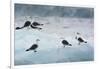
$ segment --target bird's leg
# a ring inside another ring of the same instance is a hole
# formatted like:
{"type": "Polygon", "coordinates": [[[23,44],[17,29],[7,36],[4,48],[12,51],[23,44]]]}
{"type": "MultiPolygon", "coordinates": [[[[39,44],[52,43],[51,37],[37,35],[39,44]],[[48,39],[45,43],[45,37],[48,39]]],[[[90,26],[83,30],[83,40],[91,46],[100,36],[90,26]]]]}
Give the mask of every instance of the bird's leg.
{"type": "Polygon", "coordinates": [[[30,29],[30,26],[28,26],[27,29],[30,29]]]}
{"type": "Polygon", "coordinates": [[[35,49],[34,52],[37,52],[35,49]]]}
{"type": "Polygon", "coordinates": [[[80,45],[80,42],[77,44],[80,45]]]}
{"type": "Polygon", "coordinates": [[[65,48],[65,45],[62,47],[65,48]]]}

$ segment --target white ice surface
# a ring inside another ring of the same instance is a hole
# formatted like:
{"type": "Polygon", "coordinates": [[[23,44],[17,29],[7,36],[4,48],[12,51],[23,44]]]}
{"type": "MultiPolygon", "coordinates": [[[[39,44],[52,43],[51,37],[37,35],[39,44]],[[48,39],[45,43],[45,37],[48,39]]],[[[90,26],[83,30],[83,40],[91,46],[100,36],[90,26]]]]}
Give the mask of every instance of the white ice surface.
{"type": "MultiPolygon", "coordinates": [[[[94,58],[94,40],[93,42],[94,34],[93,30],[94,28],[93,19],[79,18],[70,18],[52,17],[40,17],[36,20],[33,16],[33,18],[29,20],[33,22],[34,20],[39,22],[40,23],[44,24],[45,25],[41,27],[44,29],[40,30],[35,30],[30,28],[26,28],[19,30],[15,30],[15,57],[14,62],[15,60],[15,65],[38,64],[52,63],[67,62],[85,61],[92,61],[94,58]],[[76,39],[75,41],[76,32],[80,32],[82,36],[86,39],[88,43],[87,44],[83,43],[84,44],[78,45],[78,43],[76,39]],[[34,51],[30,51],[26,52],[25,50],[29,48],[32,44],[36,43],[35,41],[36,39],[40,39],[40,42],[38,43],[39,47],[38,46],[37,51],[35,54],[34,51]],[[68,42],[72,44],[71,48],[66,46],[64,49],[63,46],[61,42],[63,40],[60,38],[63,38],[67,40],[68,42]]],[[[15,27],[22,26],[23,26],[24,22],[26,21],[25,18],[21,17],[20,18],[16,18],[15,23],[15,27]]]]}

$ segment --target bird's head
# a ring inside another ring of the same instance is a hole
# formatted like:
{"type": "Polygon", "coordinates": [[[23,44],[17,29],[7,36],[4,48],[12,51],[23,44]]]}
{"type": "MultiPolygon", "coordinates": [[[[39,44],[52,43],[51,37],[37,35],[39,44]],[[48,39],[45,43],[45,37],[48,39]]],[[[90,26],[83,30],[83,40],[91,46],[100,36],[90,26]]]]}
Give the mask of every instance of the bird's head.
{"type": "Polygon", "coordinates": [[[80,33],[78,32],[75,34],[80,35],[80,33]]]}
{"type": "Polygon", "coordinates": [[[40,39],[36,39],[36,41],[40,41],[40,39]]]}
{"type": "Polygon", "coordinates": [[[36,39],[36,44],[39,44],[37,43],[41,40],[40,39],[36,39]]]}

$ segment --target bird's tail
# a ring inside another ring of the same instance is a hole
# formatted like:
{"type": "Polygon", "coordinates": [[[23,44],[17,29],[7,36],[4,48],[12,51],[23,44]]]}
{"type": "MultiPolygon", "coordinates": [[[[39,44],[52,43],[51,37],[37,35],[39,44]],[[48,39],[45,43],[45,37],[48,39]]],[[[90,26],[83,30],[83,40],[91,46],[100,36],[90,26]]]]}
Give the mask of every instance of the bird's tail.
{"type": "Polygon", "coordinates": [[[43,25],[45,24],[41,24],[39,25],[43,25]]]}
{"type": "Polygon", "coordinates": [[[87,43],[87,41],[84,41],[84,43],[87,43]]]}
{"type": "Polygon", "coordinates": [[[38,28],[40,30],[43,28],[38,28]]]}
{"type": "Polygon", "coordinates": [[[72,46],[72,44],[69,44],[69,46],[72,46]]]}
{"type": "Polygon", "coordinates": [[[25,50],[28,51],[29,51],[29,49],[25,50]]]}

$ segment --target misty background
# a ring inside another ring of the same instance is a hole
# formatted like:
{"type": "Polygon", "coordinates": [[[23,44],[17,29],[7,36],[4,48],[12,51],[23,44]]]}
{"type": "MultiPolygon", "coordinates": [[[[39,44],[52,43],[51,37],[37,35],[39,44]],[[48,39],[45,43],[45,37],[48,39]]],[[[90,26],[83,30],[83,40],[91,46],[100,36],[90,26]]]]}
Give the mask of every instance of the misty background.
{"type": "Polygon", "coordinates": [[[15,16],[42,16],[43,17],[52,16],[67,17],[71,17],[86,18],[93,18],[94,16],[94,9],[93,8],[89,8],[85,7],[87,8],[83,7],[71,7],[65,6],[67,7],[63,6],[57,6],[43,5],[37,5],[23,4],[15,4],[15,16]]]}

